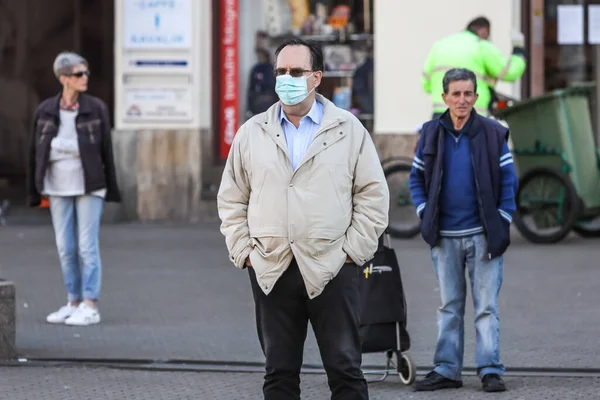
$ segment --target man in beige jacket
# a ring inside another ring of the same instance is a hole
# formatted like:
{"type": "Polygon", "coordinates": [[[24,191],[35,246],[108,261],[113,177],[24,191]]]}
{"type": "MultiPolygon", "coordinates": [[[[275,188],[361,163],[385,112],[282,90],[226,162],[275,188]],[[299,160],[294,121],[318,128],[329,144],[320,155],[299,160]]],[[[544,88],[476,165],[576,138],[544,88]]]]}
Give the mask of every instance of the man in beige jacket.
{"type": "Polygon", "coordinates": [[[369,134],[357,119],[315,92],[321,81],[324,55],[316,45],[292,38],[276,50],[276,91],[281,101],[246,122],[235,136],[223,175],[218,195],[218,210],[231,261],[239,268],[248,267],[254,297],[258,335],[266,360],[266,374],[263,388],[264,398],[277,400],[300,399],[299,377],[308,322],[312,325],[327,375],[333,399],[368,399],[367,385],[361,371],[361,347],[359,335],[359,268],[373,257],[380,237],[388,223],[389,193],[378,155],[369,134]]]}

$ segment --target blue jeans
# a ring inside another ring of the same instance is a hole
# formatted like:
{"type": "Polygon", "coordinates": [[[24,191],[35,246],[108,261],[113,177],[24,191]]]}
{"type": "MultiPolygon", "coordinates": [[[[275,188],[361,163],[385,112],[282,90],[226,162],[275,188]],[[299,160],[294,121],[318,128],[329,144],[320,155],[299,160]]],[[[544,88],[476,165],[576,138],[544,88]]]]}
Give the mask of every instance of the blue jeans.
{"type": "Polygon", "coordinates": [[[62,270],[63,278],[69,302],[84,300],[97,300],[101,289],[101,261],[99,251],[99,230],[104,201],[101,197],[85,195],[72,197],[50,196],[50,208],[57,248],[62,270]]]}
{"type": "Polygon", "coordinates": [[[480,234],[475,236],[460,238],[442,238],[438,246],[432,249],[432,258],[440,289],[441,303],[437,316],[438,330],[437,346],[434,358],[434,371],[449,379],[460,380],[463,366],[464,344],[464,318],[467,289],[466,284],[465,267],[468,271],[474,305],[476,336],[476,364],[477,372],[480,377],[492,373],[500,375],[504,374],[504,367],[499,360],[499,334],[498,295],[502,284],[503,258],[499,257],[491,260],[485,259],[487,243],[485,235],[480,234]]]}

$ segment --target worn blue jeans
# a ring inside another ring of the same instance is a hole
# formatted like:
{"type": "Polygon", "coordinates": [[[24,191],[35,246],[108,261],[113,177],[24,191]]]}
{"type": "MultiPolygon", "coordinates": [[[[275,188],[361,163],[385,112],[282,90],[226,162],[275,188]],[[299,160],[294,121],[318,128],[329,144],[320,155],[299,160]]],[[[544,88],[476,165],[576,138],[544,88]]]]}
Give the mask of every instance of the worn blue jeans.
{"type": "Polygon", "coordinates": [[[474,305],[476,337],[476,364],[477,372],[480,377],[492,373],[500,375],[504,374],[504,367],[499,360],[499,336],[498,295],[502,284],[503,268],[503,258],[499,257],[491,260],[485,259],[487,243],[485,235],[480,234],[475,236],[460,238],[442,238],[438,246],[432,249],[432,258],[440,289],[441,305],[437,313],[438,333],[437,347],[434,358],[435,372],[449,379],[460,380],[463,366],[464,344],[464,316],[467,290],[465,268],[468,272],[474,305]]]}
{"type": "Polygon", "coordinates": [[[57,248],[65,286],[67,293],[68,301],[97,300],[100,292],[102,272],[99,248],[99,230],[104,201],[101,197],[86,195],[72,197],[50,196],[50,208],[57,248]]]}

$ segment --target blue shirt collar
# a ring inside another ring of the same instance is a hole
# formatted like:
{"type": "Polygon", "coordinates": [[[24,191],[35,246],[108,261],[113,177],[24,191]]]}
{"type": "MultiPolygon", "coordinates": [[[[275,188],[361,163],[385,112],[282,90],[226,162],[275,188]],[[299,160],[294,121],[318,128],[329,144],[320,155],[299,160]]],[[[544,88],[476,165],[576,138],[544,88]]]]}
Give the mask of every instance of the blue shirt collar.
{"type": "MultiPolygon", "coordinates": [[[[307,117],[311,119],[314,124],[320,125],[321,121],[322,121],[323,115],[324,106],[322,105],[315,99],[315,100],[309,112],[302,119],[307,117]]],[[[290,122],[284,112],[283,107],[280,106],[280,113],[279,117],[281,123],[283,120],[290,122]]]]}

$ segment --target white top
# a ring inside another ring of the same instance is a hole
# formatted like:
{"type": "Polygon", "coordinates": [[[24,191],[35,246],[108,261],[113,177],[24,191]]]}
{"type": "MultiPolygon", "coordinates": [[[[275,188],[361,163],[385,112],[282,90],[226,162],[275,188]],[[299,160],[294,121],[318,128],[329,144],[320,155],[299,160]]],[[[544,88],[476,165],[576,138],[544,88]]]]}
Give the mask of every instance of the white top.
{"type": "MultiPolygon", "coordinates": [[[[43,194],[47,196],[80,196],[85,194],[85,185],[83,168],[80,156],[76,126],[77,111],[60,110],[60,120],[59,129],[56,137],[52,139],[49,161],[49,163],[44,180],[44,189],[43,194]]],[[[105,197],[106,189],[101,189],[90,194],[100,197],[105,197]]]]}

